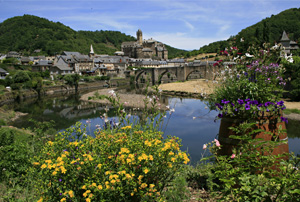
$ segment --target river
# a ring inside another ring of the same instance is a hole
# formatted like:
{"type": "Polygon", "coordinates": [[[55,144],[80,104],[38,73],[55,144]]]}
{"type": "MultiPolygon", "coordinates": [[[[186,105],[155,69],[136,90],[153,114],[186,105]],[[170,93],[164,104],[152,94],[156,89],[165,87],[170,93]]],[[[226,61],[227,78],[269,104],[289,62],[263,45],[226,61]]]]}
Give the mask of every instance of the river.
{"type": "MultiPolygon", "coordinates": [[[[182,141],[182,150],[188,151],[192,164],[196,164],[200,160],[203,153],[202,145],[214,140],[218,134],[220,124],[220,120],[214,121],[217,114],[217,111],[210,111],[206,106],[205,102],[198,99],[183,98],[169,97],[165,97],[164,100],[175,111],[172,113],[167,112],[164,121],[163,129],[164,135],[171,135],[179,137],[182,141]]],[[[87,133],[93,134],[93,132],[99,124],[103,123],[102,115],[107,112],[108,116],[116,119],[114,112],[103,105],[81,101],[75,95],[52,97],[46,97],[41,100],[30,100],[20,103],[14,103],[7,106],[17,111],[29,114],[11,123],[14,126],[21,128],[27,128],[33,125],[29,120],[32,119],[38,121],[47,121],[54,120],[55,122],[54,128],[58,131],[61,131],[73,125],[78,121],[87,125],[87,133]]],[[[287,125],[289,141],[289,151],[300,155],[300,138],[299,121],[288,120],[290,121],[287,125]]]]}

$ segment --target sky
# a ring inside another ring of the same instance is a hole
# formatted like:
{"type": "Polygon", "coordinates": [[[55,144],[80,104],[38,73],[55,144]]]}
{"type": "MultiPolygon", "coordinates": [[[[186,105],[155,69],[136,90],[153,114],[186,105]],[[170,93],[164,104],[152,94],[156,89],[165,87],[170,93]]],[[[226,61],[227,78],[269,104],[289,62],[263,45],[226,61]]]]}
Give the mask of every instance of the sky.
{"type": "Polygon", "coordinates": [[[54,22],[60,22],[76,31],[81,30],[89,31],[104,30],[109,30],[118,31],[136,37],[136,31],[141,28],[144,40],[152,38],[176,48],[187,50],[194,50],[213,42],[227,39],[231,36],[237,35],[241,30],[258,22],[272,15],[275,15],[287,9],[300,7],[300,0],[0,0],[0,23],[9,18],[26,14],[42,17],[54,22]]]}

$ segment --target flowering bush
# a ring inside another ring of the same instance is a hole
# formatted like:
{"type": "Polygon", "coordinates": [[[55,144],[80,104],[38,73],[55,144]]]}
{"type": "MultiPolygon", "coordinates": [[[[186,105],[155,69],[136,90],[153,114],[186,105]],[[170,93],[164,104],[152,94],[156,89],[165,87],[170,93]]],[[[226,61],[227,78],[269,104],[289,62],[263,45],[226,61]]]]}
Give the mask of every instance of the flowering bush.
{"type": "Polygon", "coordinates": [[[128,125],[123,127],[119,130],[99,130],[95,132],[95,138],[88,136],[83,136],[84,130],[80,129],[80,123],[64,132],[58,134],[54,141],[49,141],[45,146],[41,153],[37,156],[34,163],[32,172],[36,175],[37,192],[40,196],[40,201],[139,201],[143,200],[150,201],[157,201],[162,200],[161,192],[174,175],[181,165],[189,161],[186,153],[180,151],[180,144],[177,138],[163,138],[160,132],[155,132],[150,130],[142,131],[128,125]]]}
{"type": "Polygon", "coordinates": [[[220,112],[218,116],[220,119],[224,116],[242,116],[245,118],[251,118],[266,114],[263,112],[270,112],[273,114],[280,114],[281,110],[285,109],[284,102],[280,101],[282,94],[282,90],[285,83],[282,76],[284,69],[277,64],[271,63],[267,65],[263,64],[258,61],[255,61],[249,64],[243,64],[230,67],[227,66],[222,72],[222,84],[216,89],[212,98],[212,102],[220,112]]]}
{"type": "Polygon", "coordinates": [[[300,186],[299,182],[300,176],[299,168],[300,158],[291,154],[271,155],[263,155],[266,154],[270,154],[279,145],[283,142],[274,142],[264,141],[260,139],[252,139],[252,135],[258,131],[252,130],[255,124],[256,123],[243,123],[232,129],[238,134],[243,134],[243,136],[231,136],[231,138],[239,142],[233,150],[231,155],[219,155],[219,151],[222,149],[223,145],[216,139],[203,145],[204,152],[203,157],[207,151],[212,154],[206,158],[202,158],[206,166],[209,159],[213,159],[215,164],[211,164],[210,172],[207,179],[208,186],[215,197],[218,197],[218,201],[299,201],[300,186]],[[284,160],[289,158],[289,161],[284,160]]]}

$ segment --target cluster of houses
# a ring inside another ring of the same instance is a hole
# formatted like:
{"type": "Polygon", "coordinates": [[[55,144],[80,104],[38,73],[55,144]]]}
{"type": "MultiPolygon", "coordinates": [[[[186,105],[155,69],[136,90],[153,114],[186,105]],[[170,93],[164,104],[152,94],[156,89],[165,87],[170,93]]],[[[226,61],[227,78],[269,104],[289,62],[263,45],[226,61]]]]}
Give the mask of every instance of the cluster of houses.
{"type": "MultiPolygon", "coordinates": [[[[52,74],[62,74],[60,75],[75,73],[93,75],[109,75],[114,74],[120,77],[125,77],[126,71],[133,68],[129,68],[127,67],[142,68],[154,68],[167,67],[182,66],[186,64],[186,62],[184,59],[162,60],[154,60],[151,58],[131,58],[127,56],[120,55],[120,51],[116,52],[114,56],[104,55],[96,55],[94,52],[91,44],[90,52],[87,56],[78,52],[73,52],[65,51],[60,55],[50,57],[40,56],[36,56],[22,57],[19,53],[12,51],[5,55],[1,55],[1,60],[13,57],[19,60],[19,63],[23,65],[31,65],[33,71],[42,72],[48,70],[52,74]]],[[[2,72],[0,69],[0,74],[2,72]]]]}
{"type": "MultiPolygon", "coordinates": [[[[105,55],[95,55],[92,44],[90,47],[90,52],[88,55],[84,55],[78,52],[73,52],[65,51],[60,55],[50,57],[40,56],[35,56],[23,57],[20,53],[13,51],[8,52],[6,55],[0,53],[0,61],[7,58],[15,58],[19,60],[20,64],[25,65],[32,65],[32,71],[37,71],[42,72],[48,70],[52,75],[57,74],[65,75],[73,73],[93,75],[115,75],[119,77],[125,77],[129,69],[140,68],[160,68],[184,66],[185,65],[192,66],[199,65],[201,61],[196,59],[193,63],[188,63],[183,59],[176,59],[168,60],[168,51],[163,44],[152,39],[148,40],[143,40],[142,35],[142,30],[137,30],[137,41],[127,42],[123,42],[121,46],[122,50],[120,51],[116,51],[113,56],[105,55]],[[133,67],[135,68],[128,68],[133,67]]],[[[280,43],[285,47],[285,51],[288,55],[291,51],[299,48],[296,42],[290,40],[284,30],[280,43]]],[[[0,78],[4,78],[7,74],[7,72],[0,68],[0,78]]]]}

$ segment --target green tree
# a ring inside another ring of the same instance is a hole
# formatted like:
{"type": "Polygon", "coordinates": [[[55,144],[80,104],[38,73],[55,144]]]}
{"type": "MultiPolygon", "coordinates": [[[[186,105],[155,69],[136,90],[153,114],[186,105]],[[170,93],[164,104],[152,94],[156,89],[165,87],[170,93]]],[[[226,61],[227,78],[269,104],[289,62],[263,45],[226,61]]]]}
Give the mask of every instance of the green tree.
{"type": "Polygon", "coordinates": [[[78,89],[79,81],[80,77],[79,74],[68,74],[66,75],[65,75],[63,79],[66,81],[66,84],[72,87],[74,86],[75,87],[75,91],[76,95],[78,93],[78,89]]]}

